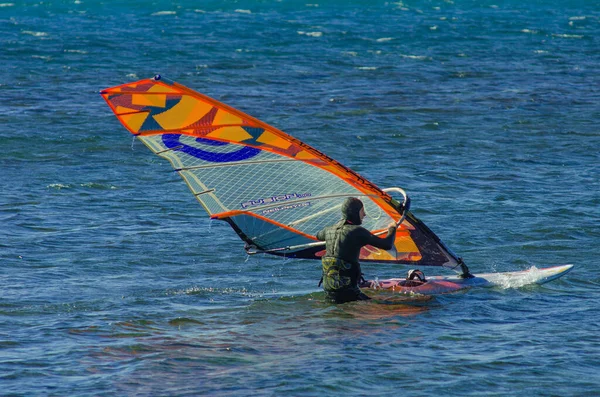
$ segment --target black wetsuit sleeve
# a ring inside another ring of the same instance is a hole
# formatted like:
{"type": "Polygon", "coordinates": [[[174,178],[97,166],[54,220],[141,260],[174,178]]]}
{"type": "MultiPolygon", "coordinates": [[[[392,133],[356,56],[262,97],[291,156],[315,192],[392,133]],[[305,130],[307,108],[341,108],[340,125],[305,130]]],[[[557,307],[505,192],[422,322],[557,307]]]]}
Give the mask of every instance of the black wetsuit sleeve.
{"type": "Polygon", "coordinates": [[[396,227],[389,227],[387,236],[383,238],[376,236],[367,231],[369,235],[367,245],[373,246],[377,248],[388,250],[393,247],[396,235],[396,227]]]}
{"type": "Polygon", "coordinates": [[[317,233],[315,237],[320,241],[325,241],[326,239],[326,229],[323,229],[317,233]]]}

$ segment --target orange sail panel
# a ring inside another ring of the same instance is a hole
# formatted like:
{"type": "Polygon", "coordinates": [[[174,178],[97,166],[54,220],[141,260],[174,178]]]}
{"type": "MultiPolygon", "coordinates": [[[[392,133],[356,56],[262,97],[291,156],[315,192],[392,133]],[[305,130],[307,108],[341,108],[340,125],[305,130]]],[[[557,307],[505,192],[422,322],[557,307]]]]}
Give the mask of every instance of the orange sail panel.
{"type": "MultiPolygon", "coordinates": [[[[194,195],[212,218],[227,221],[246,243],[246,249],[252,252],[263,252],[300,258],[320,258],[325,246],[314,237],[319,230],[339,220],[341,204],[348,197],[358,197],[363,201],[367,215],[362,225],[373,232],[383,232],[389,223],[401,220],[401,212],[390,195],[353,171],[303,142],[255,118],[177,83],[159,76],[102,90],[101,94],[122,124],[156,154],[168,160],[185,181],[194,195]]],[[[458,260],[423,223],[408,213],[398,230],[394,249],[387,251],[368,246],[361,251],[361,260],[370,261],[454,267],[458,260]]]]}

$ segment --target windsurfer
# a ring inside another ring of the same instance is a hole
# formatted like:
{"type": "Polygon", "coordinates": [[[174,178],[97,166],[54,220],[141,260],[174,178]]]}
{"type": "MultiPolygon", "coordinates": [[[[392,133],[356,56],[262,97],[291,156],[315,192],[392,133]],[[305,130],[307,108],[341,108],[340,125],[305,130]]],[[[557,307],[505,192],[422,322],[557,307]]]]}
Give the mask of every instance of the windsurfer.
{"type": "Polygon", "coordinates": [[[358,283],[362,278],[361,267],[359,261],[360,250],[363,246],[370,245],[382,249],[392,249],[396,234],[396,224],[392,223],[389,227],[386,237],[382,238],[376,236],[361,226],[365,213],[363,204],[359,199],[351,197],[342,204],[342,219],[334,225],[325,228],[316,234],[317,239],[326,242],[326,252],[322,259],[323,274],[322,279],[324,289],[330,299],[337,303],[341,303],[358,300],[369,300],[368,296],[361,292],[358,283]]]}

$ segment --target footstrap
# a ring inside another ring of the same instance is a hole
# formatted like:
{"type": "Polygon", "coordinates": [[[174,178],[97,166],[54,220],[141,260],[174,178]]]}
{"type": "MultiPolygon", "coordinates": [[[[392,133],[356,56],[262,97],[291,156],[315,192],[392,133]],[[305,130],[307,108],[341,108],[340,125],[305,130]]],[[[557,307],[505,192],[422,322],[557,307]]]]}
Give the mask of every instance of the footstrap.
{"type": "Polygon", "coordinates": [[[412,269],[408,271],[406,279],[409,281],[411,281],[415,279],[417,279],[422,282],[426,282],[427,281],[423,272],[418,269],[412,269]]]}

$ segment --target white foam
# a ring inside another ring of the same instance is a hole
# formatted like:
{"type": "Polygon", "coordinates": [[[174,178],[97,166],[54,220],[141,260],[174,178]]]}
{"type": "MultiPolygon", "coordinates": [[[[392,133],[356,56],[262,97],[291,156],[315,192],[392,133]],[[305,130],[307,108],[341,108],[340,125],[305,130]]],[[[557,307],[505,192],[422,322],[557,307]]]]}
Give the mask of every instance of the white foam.
{"type": "Polygon", "coordinates": [[[553,37],[564,38],[575,38],[579,39],[585,37],[582,35],[564,34],[552,34],[553,37]]]}
{"type": "Polygon", "coordinates": [[[418,60],[427,60],[431,59],[431,58],[427,56],[409,55],[404,54],[400,54],[401,57],[404,58],[418,60]]]}
{"type": "Polygon", "coordinates": [[[58,183],[54,183],[47,186],[47,188],[51,189],[55,189],[58,190],[71,188],[71,185],[58,183]]]}
{"type": "Polygon", "coordinates": [[[323,33],[319,31],[309,32],[301,31],[296,32],[301,35],[304,35],[312,37],[320,37],[324,34],[323,33]]]}
{"type": "Polygon", "coordinates": [[[26,30],[21,32],[23,33],[21,34],[33,35],[31,36],[38,37],[44,37],[48,36],[48,33],[44,32],[38,32],[26,30]]]}
{"type": "Polygon", "coordinates": [[[537,267],[533,266],[528,270],[523,272],[507,273],[501,273],[497,275],[493,281],[494,284],[504,289],[509,289],[520,288],[527,285],[535,284],[540,278],[540,271],[537,267]]]}
{"type": "Polygon", "coordinates": [[[150,14],[153,16],[159,16],[172,15],[176,15],[176,11],[159,11],[154,13],[150,14]]]}

